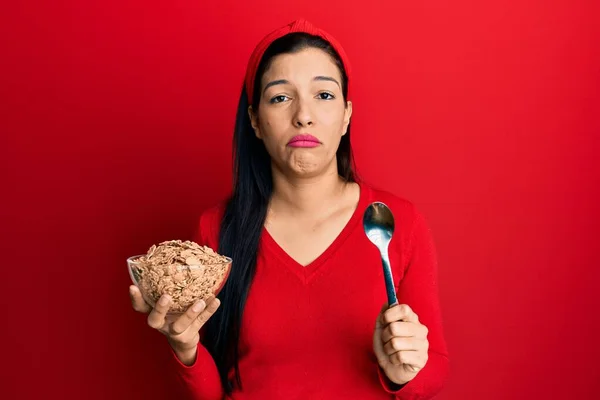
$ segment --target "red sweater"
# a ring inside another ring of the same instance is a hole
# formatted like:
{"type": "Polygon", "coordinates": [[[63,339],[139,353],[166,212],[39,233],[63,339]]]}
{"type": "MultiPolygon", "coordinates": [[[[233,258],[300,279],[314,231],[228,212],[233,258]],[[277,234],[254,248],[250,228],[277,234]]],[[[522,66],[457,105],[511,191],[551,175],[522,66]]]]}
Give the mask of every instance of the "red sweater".
{"type": "MultiPolygon", "coordinates": [[[[228,399],[242,400],[297,399],[403,399],[429,399],[440,391],[448,372],[448,355],[443,335],[437,288],[437,268],[435,252],[430,233],[422,216],[411,203],[389,193],[372,189],[363,183],[357,209],[343,230],[322,255],[305,267],[295,261],[263,230],[255,275],[244,311],[241,329],[239,366],[244,390],[235,390],[228,399]],[[399,390],[394,391],[379,367],[372,348],[372,340],[375,322],[382,305],[386,303],[386,293],[380,256],[363,232],[361,216],[371,201],[382,201],[389,206],[395,217],[396,228],[389,252],[400,304],[408,304],[417,314],[421,322],[429,328],[429,360],[415,378],[399,390]]],[[[223,399],[223,391],[213,359],[203,345],[199,343],[197,361],[191,366],[185,366],[173,355],[175,371],[190,398],[201,400],[223,399]]],[[[203,213],[200,219],[197,241],[217,250],[220,221],[224,209],[222,204],[203,213]]]]}

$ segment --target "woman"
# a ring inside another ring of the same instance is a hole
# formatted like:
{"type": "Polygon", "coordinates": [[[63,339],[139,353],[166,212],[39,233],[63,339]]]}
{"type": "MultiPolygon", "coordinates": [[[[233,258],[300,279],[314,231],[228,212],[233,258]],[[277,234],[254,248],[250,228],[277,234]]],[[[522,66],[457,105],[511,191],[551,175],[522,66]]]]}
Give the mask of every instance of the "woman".
{"type": "Polygon", "coordinates": [[[349,100],[349,64],[345,52],[334,38],[302,19],[274,31],[260,42],[251,57],[238,109],[234,140],[235,175],[233,193],[229,200],[202,213],[196,241],[234,259],[230,277],[218,298],[194,305],[172,324],[165,321],[170,299],[167,295],[151,310],[134,285],[130,289],[134,310],[148,313],[148,324],[166,335],[172,349],[175,368],[191,398],[200,399],[427,399],[439,392],[449,369],[437,295],[435,252],[427,226],[416,208],[409,202],[359,181],[354,174],[350,141],[352,104],[349,100]],[[363,233],[361,221],[365,208],[373,201],[384,201],[398,219],[395,234],[390,246],[390,256],[400,305],[388,307],[379,253],[363,233]]]}

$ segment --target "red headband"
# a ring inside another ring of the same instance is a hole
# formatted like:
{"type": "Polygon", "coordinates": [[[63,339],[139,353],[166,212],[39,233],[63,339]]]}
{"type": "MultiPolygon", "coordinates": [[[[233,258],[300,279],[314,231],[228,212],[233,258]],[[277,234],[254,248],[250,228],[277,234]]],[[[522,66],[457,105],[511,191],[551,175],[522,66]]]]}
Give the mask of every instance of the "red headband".
{"type": "Polygon", "coordinates": [[[350,66],[348,58],[342,47],[336,39],[326,32],[316,27],[309,22],[303,19],[299,19],[288,24],[270,33],[261,40],[254,50],[249,60],[246,72],[245,81],[245,86],[249,104],[252,105],[252,97],[254,86],[255,77],[259,64],[264,53],[272,42],[292,32],[302,32],[318,36],[328,41],[339,55],[346,71],[347,76],[350,77],[350,66]]]}

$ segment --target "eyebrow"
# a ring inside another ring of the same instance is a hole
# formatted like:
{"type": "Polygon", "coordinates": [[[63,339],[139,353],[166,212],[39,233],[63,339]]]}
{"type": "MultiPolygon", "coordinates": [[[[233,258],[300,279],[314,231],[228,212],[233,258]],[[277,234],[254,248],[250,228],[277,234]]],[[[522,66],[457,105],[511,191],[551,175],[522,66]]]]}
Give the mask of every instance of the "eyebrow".
{"type": "Polygon", "coordinates": [[[333,77],[325,76],[317,76],[312,80],[319,81],[330,81],[336,83],[341,89],[341,86],[339,82],[335,79],[333,77]]]}
{"type": "Polygon", "coordinates": [[[279,80],[272,81],[265,85],[265,87],[263,90],[263,95],[265,91],[266,92],[267,89],[273,86],[283,84],[287,84],[291,83],[289,81],[284,79],[281,79],[279,80]]]}
{"type": "MultiPolygon", "coordinates": [[[[263,94],[269,88],[276,85],[287,84],[291,83],[288,80],[284,79],[278,79],[280,80],[275,80],[270,82],[266,84],[264,89],[263,90],[263,94]]],[[[332,77],[326,76],[315,76],[312,81],[330,81],[335,83],[341,88],[340,84],[337,80],[332,77]]]]}

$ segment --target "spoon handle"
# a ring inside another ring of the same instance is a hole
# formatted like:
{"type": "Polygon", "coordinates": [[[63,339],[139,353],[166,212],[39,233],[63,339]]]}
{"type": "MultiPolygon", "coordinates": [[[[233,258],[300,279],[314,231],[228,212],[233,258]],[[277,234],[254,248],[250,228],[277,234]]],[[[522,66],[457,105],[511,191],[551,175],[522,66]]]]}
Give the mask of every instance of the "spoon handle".
{"type": "Polygon", "coordinates": [[[396,296],[394,283],[391,270],[388,254],[382,253],[381,255],[385,282],[388,301],[388,306],[391,307],[399,303],[396,296]]]}

